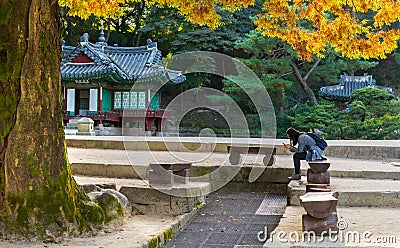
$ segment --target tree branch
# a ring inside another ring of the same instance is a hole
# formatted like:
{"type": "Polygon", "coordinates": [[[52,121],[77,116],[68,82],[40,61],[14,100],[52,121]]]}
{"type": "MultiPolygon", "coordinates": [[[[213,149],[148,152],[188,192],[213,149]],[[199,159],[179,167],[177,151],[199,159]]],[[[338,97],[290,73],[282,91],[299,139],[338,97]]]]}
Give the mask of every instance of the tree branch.
{"type": "MultiPolygon", "coordinates": [[[[310,101],[311,106],[315,106],[319,104],[318,103],[315,96],[313,92],[309,87],[305,80],[304,79],[301,75],[297,65],[292,61],[290,61],[290,64],[293,69],[294,75],[295,73],[296,78],[303,90],[306,94],[310,101]]],[[[318,60],[317,62],[319,63],[318,60]]]]}
{"type": "Polygon", "coordinates": [[[320,57],[314,64],[311,69],[310,69],[306,75],[303,79],[305,81],[309,80],[308,79],[311,75],[314,70],[322,60],[320,57]]]}

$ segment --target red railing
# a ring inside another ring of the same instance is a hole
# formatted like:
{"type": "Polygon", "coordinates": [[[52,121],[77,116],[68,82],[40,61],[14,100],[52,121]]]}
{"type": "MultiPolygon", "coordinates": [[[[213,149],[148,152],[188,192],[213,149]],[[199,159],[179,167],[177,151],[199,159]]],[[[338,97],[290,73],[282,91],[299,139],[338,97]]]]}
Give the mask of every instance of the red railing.
{"type": "Polygon", "coordinates": [[[71,118],[70,113],[70,111],[63,110],[62,112],[63,120],[65,121],[70,119],[71,118]]]}
{"type": "Polygon", "coordinates": [[[121,111],[121,117],[143,117],[152,118],[150,117],[157,118],[168,118],[172,115],[171,114],[169,111],[161,110],[147,110],[141,109],[143,110],[127,110],[121,111]]]}
{"type": "Polygon", "coordinates": [[[119,121],[120,114],[117,112],[104,112],[91,111],[87,112],[87,117],[91,118],[93,120],[101,120],[112,121],[116,122],[119,121]]]}
{"type": "MultiPolygon", "coordinates": [[[[95,121],[99,121],[99,120],[116,122],[120,121],[120,119],[124,117],[137,118],[170,118],[171,116],[171,112],[163,110],[151,110],[137,109],[135,110],[119,110],[111,112],[95,111],[90,111],[86,112],[86,117],[88,117],[95,121]]],[[[76,118],[76,116],[70,116],[70,111],[67,111],[63,110],[63,119],[66,120],[76,118]]]]}

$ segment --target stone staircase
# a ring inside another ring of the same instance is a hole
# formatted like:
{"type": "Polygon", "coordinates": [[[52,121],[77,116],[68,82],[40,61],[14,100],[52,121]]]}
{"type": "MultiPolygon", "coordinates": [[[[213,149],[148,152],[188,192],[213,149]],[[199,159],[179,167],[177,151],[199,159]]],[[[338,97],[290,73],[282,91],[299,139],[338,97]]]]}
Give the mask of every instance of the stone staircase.
{"type": "Polygon", "coordinates": [[[64,128],[65,135],[76,135],[78,131],[78,120],[80,119],[70,119],[66,126],[64,128]]]}

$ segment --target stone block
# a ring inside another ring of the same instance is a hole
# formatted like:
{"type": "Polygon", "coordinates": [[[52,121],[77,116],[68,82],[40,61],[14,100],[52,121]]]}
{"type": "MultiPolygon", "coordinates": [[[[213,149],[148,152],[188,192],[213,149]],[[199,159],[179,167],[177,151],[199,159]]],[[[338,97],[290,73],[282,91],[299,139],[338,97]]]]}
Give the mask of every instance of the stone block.
{"type": "Polygon", "coordinates": [[[308,164],[310,168],[314,173],[318,173],[327,171],[328,170],[330,166],[330,162],[327,160],[316,160],[314,161],[308,161],[308,164]]]}
{"type": "Polygon", "coordinates": [[[161,215],[165,214],[166,215],[170,215],[171,213],[171,209],[169,204],[164,203],[161,203],[157,204],[151,204],[147,205],[137,204],[131,204],[132,209],[132,213],[137,214],[137,213],[147,215],[161,215]]]}
{"type": "Polygon", "coordinates": [[[149,184],[152,185],[158,185],[169,186],[169,187],[174,185],[174,176],[172,172],[173,171],[168,171],[166,170],[162,171],[158,171],[150,170],[149,173],[149,184]]]}
{"type": "Polygon", "coordinates": [[[307,184],[306,187],[306,193],[311,192],[329,192],[332,190],[327,186],[329,185],[323,184],[307,184]]]}
{"type": "Polygon", "coordinates": [[[169,205],[170,203],[170,195],[167,194],[159,191],[155,189],[147,187],[132,187],[122,186],[119,191],[124,195],[126,196],[130,203],[134,204],[145,205],[158,205],[156,204],[165,205],[169,205]]]}
{"type": "Polygon", "coordinates": [[[183,197],[171,196],[171,214],[178,215],[192,211],[198,203],[197,199],[196,198],[198,197],[183,197]]]}
{"type": "Polygon", "coordinates": [[[316,173],[311,170],[312,169],[308,169],[307,174],[307,182],[311,184],[325,184],[330,185],[330,175],[329,171],[322,172],[316,173]]]}
{"type": "Polygon", "coordinates": [[[257,180],[258,181],[274,183],[288,183],[288,179],[287,178],[293,174],[293,169],[291,168],[274,168],[269,167],[265,168],[264,166],[265,169],[263,173],[261,175],[257,180]]]}
{"type": "Polygon", "coordinates": [[[176,172],[175,173],[174,178],[174,182],[177,183],[185,184],[189,183],[189,169],[183,169],[183,170],[176,172]]]}
{"type": "Polygon", "coordinates": [[[338,198],[334,197],[335,192],[310,192],[300,197],[301,204],[309,215],[316,218],[324,218],[328,216],[333,212],[336,212],[337,202],[338,204],[338,198]]]}
{"type": "Polygon", "coordinates": [[[71,163],[71,170],[74,175],[83,175],[92,176],[107,177],[107,165],[103,164],[98,164],[92,163],[94,164],[88,163],[71,163]]]}
{"type": "Polygon", "coordinates": [[[232,180],[241,169],[241,167],[239,166],[234,166],[224,165],[219,167],[211,173],[210,177],[211,181],[226,182],[232,180]]]}
{"type": "Polygon", "coordinates": [[[316,235],[327,234],[330,232],[337,232],[338,230],[337,224],[338,222],[338,217],[336,212],[333,212],[328,216],[324,218],[315,218],[307,214],[306,215],[302,215],[302,221],[303,231],[311,232],[311,231],[315,233],[316,235]]]}

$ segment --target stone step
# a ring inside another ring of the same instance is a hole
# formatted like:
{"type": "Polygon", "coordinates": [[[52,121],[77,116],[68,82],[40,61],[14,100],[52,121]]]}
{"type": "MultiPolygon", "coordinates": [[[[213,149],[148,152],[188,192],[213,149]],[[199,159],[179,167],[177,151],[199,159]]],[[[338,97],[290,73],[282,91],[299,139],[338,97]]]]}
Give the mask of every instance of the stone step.
{"type": "Polygon", "coordinates": [[[175,185],[172,187],[163,187],[159,186],[153,187],[149,187],[148,185],[140,187],[138,186],[122,186],[119,191],[128,198],[130,206],[138,213],[143,214],[160,214],[179,215],[190,212],[194,209],[198,208],[205,203],[206,195],[211,191],[209,183],[198,183],[190,182],[186,184],[175,185]]]}
{"type": "MultiPolygon", "coordinates": [[[[354,207],[398,207],[400,204],[400,180],[378,180],[370,179],[348,178],[340,178],[332,177],[330,188],[334,191],[339,192],[339,199],[338,204],[339,206],[354,207]]],[[[288,196],[290,205],[296,206],[300,206],[300,197],[306,193],[306,177],[302,177],[302,181],[293,181],[288,184],[288,196]]]]}
{"type": "Polygon", "coordinates": [[[64,129],[65,136],[66,135],[76,135],[78,131],[77,129],[64,129]]]}
{"type": "MultiPolygon", "coordinates": [[[[148,177],[149,165],[142,165],[138,164],[133,166],[129,164],[121,163],[112,164],[97,162],[99,163],[89,162],[75,162],[71,162],[71,168],[74,174],[93,176],[118,177],[123,178],[143,178],[147,179],[148,177]]],[[[361,168],[350,170],[330,169],[329,172],[331,177],[342,178],[348,178],[394,180],[400,180],[400,171],[361,170],[361,168]]],[[[258,169],[265,169],[265,171],[258,180],[283,183],[287,182],[286,178],[293,173],[293,168],[281,168],[277,166],[269,167],[265,168],[260,166],[258,169]]],[[[190,175],[195,176],[200,176],[210,172],[218,168],[218,166],[193,165],[190,171],[190,175]]],[[[241,169],[236,178],[240,177],[243,181],[248,179],[248,175],[252,167],[246,166],[241,169]]],[[[302,175],[307,175],[307,169],[302,169],[301,171],[302,175]]]]}
{"type": "MultiPolygon", "coordinates": [[[[194,165],[215,167],[222,164],[229,165],[229,154],[225,153],[220,153],[184,152],[146,151],[140,151],[124,150],[123,146],[120,150],[110,149],[87,149],[93,146],[88,143],[86,148],[74,148],[68,147],[68,154],[71,163],[109,164],[113,164],[130,165],[131,163],[138,166],[161,162],[176,162],[193,161],[194,165]]],[[[382,159],[371,160],[328,157],[331,164],[329,170],[331,177],[377,179],[389,179],[400,180],[400,168],[398,159],[382,159]]],[[[288,155],[277,155],[275,164],[269,168],[284,170],[293,173],[293,165],[292,156],[288,155]]],[[[245,166],[258,166],[263,164],[262,156],[249,154],[247,157],[242,159],[245,166]]],[[[306,175],[308,164],[302,160],[302,175],[306,175]]],[[[117,145],[110,140],[105,146],[110,147],[117,145]]],[[[152,142],[147,145],[151,146],[152,142]]]]}

